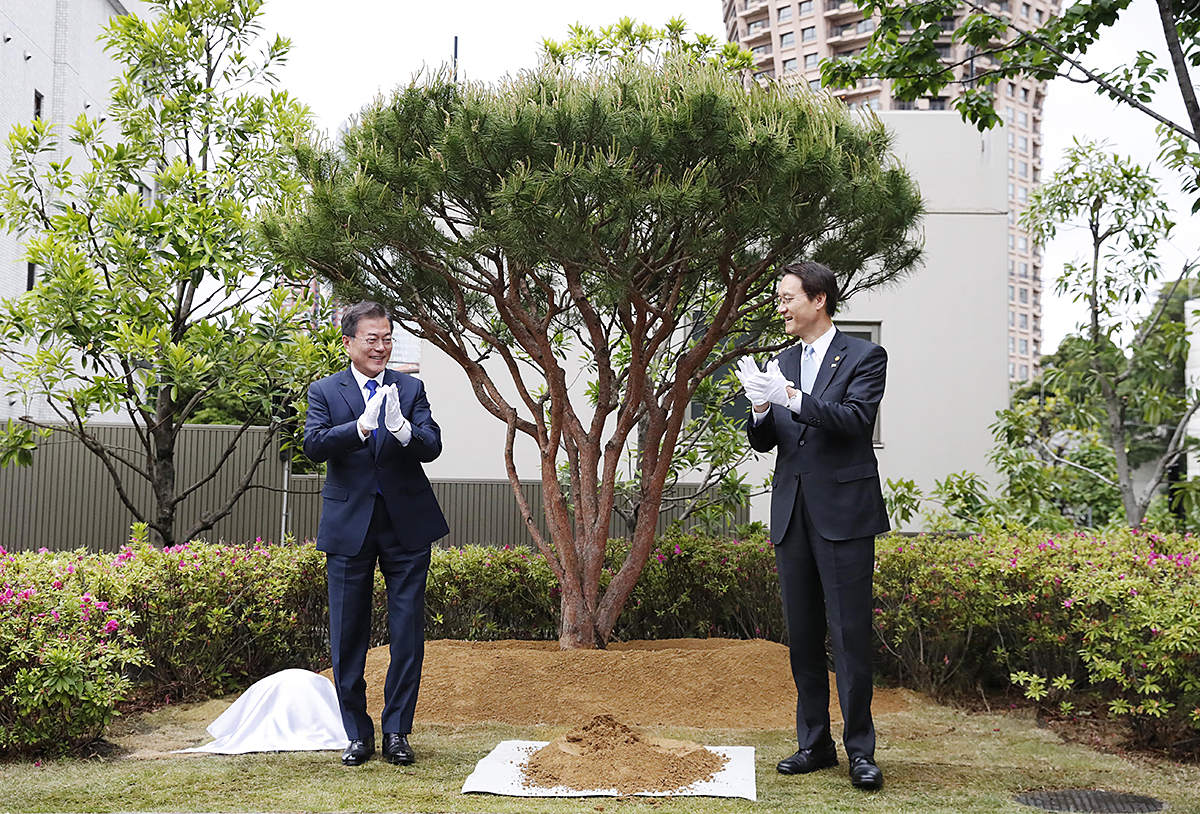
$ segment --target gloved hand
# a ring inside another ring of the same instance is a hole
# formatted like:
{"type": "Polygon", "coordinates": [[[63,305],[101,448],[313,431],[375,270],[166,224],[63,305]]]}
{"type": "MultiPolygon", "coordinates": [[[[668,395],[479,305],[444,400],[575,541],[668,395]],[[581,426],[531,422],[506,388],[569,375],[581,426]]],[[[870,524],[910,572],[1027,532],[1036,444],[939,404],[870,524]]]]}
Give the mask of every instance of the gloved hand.
{"type": "Polygon", "coordinates": [[[394,383],[382,389],[389,391],[384,407],[384,423],[387,429],[394,434],[402,428],[406,420],[405,416],[402,413],[399,403],[397,386],[394,383]]]}
{"type": "Polygon", "coordinates": [[[767,366],[764,376],[765,380],[766,397],[769,402],[788,408],[790,397],[787,391],[788,386],[795,388],[794,384],[786,379],[781,371],[777,360],[772,360],[767,366]]]}
{"type": "Polygon", "coordinates": [[[364,435],[368,435],[378,427],[380,410],[390,386],[378,387],[375,392],[367,401],[363,412],[358,421],[359,429],[364,435]]]}
{"type": "Polygon", "coordinates": [[[767,377],[762,373],[754,362],[748,357],[741,357],[738,362],[738,366],[735,373],[742,385],[748,400],[754,405],[762,405],[768,403],[767,377]]]}

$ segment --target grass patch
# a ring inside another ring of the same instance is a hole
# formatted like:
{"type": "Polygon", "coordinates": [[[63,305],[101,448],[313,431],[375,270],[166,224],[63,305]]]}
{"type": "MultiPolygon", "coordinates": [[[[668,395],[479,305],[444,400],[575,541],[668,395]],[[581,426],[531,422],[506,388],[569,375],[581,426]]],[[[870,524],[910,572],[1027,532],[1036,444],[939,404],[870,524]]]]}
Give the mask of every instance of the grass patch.
{"type": "Polygon", "coordinates": [[[790,731],[646,729],[653,734],[710,744],[755,746],[759,802],[704,798],[610,798],[532,799],[459,794],[462,782],[475,765],[498,741],[509,739],[550,740],[570,727],[522,727],[488,724],[462,726],[418,725],[412,739],[419,758],[415,767],[399,768],[374,760],[359,768],[342,768],[333,752],[264,754],[243,756],[128,756],[129,744],[137,739],[171,749],[199,716],[209,721],[218,706],[176,707],[126,719],[119,742],[127,756],[0,764],[1,808],[16,812],[216,811],[498,812],[565,814],[577,812],[696,814],[773,811],[962,814],[1034,811],[1011,801],[1014,794],[1031,789],[1096,788],[1150,795],[1168,802],[1174,812],[1200,812],[1200,767],[1099,752],[1067,742],[1025,716],[972,714],[937,705],[914,695],[910,710],[880,716],[878,760],[885,773],[886,787],[881,793],[864,793],[849,787],[846,765],[799,778],[778,776],[773,765],[794,747],[790,731]]]}

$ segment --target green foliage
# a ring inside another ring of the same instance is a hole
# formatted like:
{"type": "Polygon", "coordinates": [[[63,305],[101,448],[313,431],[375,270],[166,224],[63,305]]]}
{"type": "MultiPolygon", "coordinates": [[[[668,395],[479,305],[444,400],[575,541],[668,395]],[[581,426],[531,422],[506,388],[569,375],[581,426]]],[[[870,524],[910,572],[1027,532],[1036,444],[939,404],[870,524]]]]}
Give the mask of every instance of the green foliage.
{"type": "MultiPolygon", "coordinates": [[[[104,34],[107,49],[126,71],[115,84],[105,122],[81,114],[64,135],[43,119],[15,127],[7,140],[11,163],[0,181],[0,226],[23,236],[26,258],[40,269],[35,289],[0,306],[0,355],[8,360],[10,391],[28,401],[46,401],[55,416],[50,428],[75,436],[105,462],[119,496],[135,518],[150,525],[158,541],[189,540],[225,515],[245,489],[187,519],[176,519],[175,508],[197,484],[175,482],[175,444],[179,427],[216,400],[229,407],[241,426],[256,424],[279,428],[300,408],[308,382],[332,369],[340,357],[334,329],[316,330],[316,306],[302,289],[284,288],[289,270],[264,249],[256,218],[260,206],[298,199],[302,184],[279,150],[309,131],[307,110],[284,93],[270,90],[275,66],[287,56],[287,40],[260,41],[258,0],[152,0],[153,19],[115,15],[104,34]],[[88,431],[88,420],[100,413],[126,414],[141,430],[136,450],[108,447],[88,431]],[[153,512],[128,498],[130,479],[147,481],[156,497],[153,512]],[[71,144],[68,158],[57,160],[65,137],[71,144]]],[[[11,424],[0,436],[3,461],[30,459],[28,428],[11,424]]],[[[270,434],[252,468],[262,462],[270,434]]]]}
{"type": "Polygon", "coordinates": [[[1194,538],[1117,529],[1104,538],[1079,533],[1051,535],[1036,531],[957,538],[930,536],[880,539],[878,546],[876,580],[877,627],[885,657],[876,662],[879,670],[906,685],[936,693],[975,692],[978,686],[1004,687],[1010,680],[1053,711],[1068,713],[1084,699],[1099,699],[1118,718],[1127,722],[1137,745],[1193,750],[1200,730],[1200,561],[1194,538]]]}
{"type": "Polygon", "coordinates": [[[308,545],[220,545],[195,542],[157,549],[146,542],[144,527],[135,527],[133,539],[114,559],[95,558],[93,578],[97,594],[137,616],[131,631],[152,660],[141,679],[180,698],[220,695],[287,667],[311,667],[327,660],[327,598],[324,575],[324,555],[308,545]]]}
{"type": "Polygon", "coordinates": [[[116,707],[129,688],[128,669],[146,663],[146,656],[132,632],[133,615],[125,608],[108,603],[93,593],[85,565],[88,556],[78,553],[12,555],[0,548],[0,753],[61,754],[100,736],[116,713],[116,707]]]}
{"type": "Polygon", "coordinates": [[[752,69],[754,54],[735,43],[718,44],[716,37],[698,33],[693,40],[686,40],[686,22],[681,18],[673,17],[661,30],[624,16],[616,23],[596,31],[579,24],[570,26],[568,39],[561,43],[547,38],[543,40],[543,57],[548,63],[564,65],[581,62],[593,65],[604,62],[647,60],[658,63],[670,56],[684,55],[698,62],[704,62],[732,73],[752,69]]]}
{"type": "MultiPolygon", "coordinates": [[[[628,602],[615,631],[618,637],[625,640],[693,637],[763,638],[781,642],[785,632],[775,570],[774,548],[762,529],[745,538],[726,539],[674,531],[657,538],[655,548],[628,602]]],[[[618,549],[612,553],[614,565],[619,562],[623,552],[618,549]]]]}
{"type": "MultiPolygon", "coordinates": [[[[544,559],[528,548],[469,546],[456,549],[438,549],[433,552],[425,598],[427,638],[451,638],[477,640],[522,639],[542,640],[557,637],[558,590],[554,576],[544,559]]],[[[375,630],[386,636],[386,619],[381,618],[375,630]]],[[[376,608],[385,600],[381,591],[376,599],[376,608]]]]}

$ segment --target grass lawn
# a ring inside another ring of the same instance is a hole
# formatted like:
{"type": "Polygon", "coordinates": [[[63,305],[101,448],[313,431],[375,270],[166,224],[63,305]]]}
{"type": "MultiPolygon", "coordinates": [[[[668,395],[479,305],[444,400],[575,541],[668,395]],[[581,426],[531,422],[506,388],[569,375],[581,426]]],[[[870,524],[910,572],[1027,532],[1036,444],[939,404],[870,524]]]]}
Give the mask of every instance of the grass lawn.
{"type": "Polygon", "coordinates": [[[171,707],[124,721],[114,729],[124,757],[0,763],[0,810],[16,812],[231,812],[609,812],[695,812],[717,814],[758,811],[959,814],[1037,811],[1012,802],[1013,794],[1032,789],[1093,788],[1149,795],[1168,802],[1172,812],[1200,813],[1200,767],[1138,757],[1123,757],[1068,743],[1027,717],[973,714],[935,705],[913,694],[910,709],[878,717],[879,759],[887,784],[880,793],[864,793],[849,787],[846,765],[801,777],[780,777],[774,763],[794,749],[791,732],[746,730],[645,729],[653,734],[715,745],[754,745],[759,802],[708,798],[605,798],[535,799],[459,794],[462,782],[473,767],[498,741],[509,739],[550,740],[568,727],[517,727],[505,725],[418,725],[412,739],[419,761],[414,767],[400,768],[375,760],[360,768],[341,767],[334,752],[261,754],[244,756],[174,755],[144,750],[135,753],[128,744],[167,733],[159,749],[172,748],[170,731],[196,727],[186,716],[211,720],[215,704],[171,707]]]}

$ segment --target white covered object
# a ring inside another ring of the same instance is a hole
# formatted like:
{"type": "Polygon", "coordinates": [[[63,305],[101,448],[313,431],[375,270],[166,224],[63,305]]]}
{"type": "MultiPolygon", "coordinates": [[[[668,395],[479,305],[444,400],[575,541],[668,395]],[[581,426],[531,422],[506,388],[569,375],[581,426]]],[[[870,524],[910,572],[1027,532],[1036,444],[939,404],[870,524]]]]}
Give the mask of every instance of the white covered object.
{"type": "MultiPolygon", "coordinates": [[[[490,753],[478,762],[475,769],[463,784],[462,793],[477,792],[526,797],[561,797],[620,796],[615,789],[578,790],[562,787],[550,788],[524,786],[523,771],[533,753],[548,743],[512,740],[499,743],[490,753]]],[[[704,747],[729,759],[724,767],[711,778],[681,789],[667,792],[638,792],[638,796],[692,796],[737,797],[756,801],[756,783],[753,747],[735,746],[704,747]]]]}
{"type": "Polygon", "coordinates": [[[314,672],[298,669],[287,669],[262,679],[249,688],[206,729],[215,740],[205,745],[176,751],[227,754],[241,754],[253,752],[288,751],[343,750],[349,742],[341,720],[334,686],[330,680],[314,672]]]}

